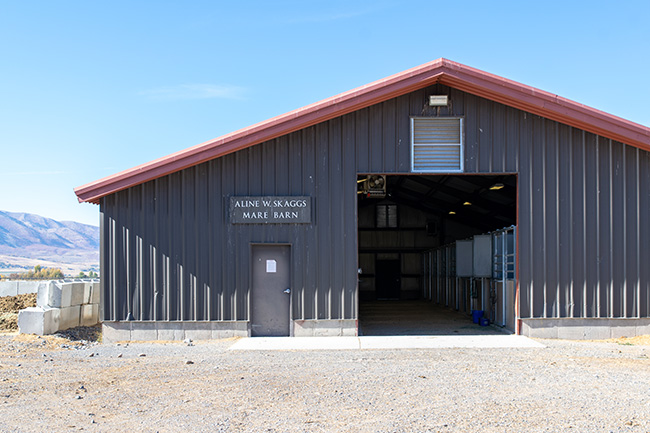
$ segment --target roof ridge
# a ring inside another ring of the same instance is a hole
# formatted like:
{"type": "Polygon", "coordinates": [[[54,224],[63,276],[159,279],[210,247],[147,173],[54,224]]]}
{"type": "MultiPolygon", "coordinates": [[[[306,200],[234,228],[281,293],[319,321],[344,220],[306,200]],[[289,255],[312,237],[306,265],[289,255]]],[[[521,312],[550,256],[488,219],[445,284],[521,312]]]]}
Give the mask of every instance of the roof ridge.
{"type": "Polygon", "coordinates": [[[201,163],[281,136],[434,84],[438,83],[560,122],[633,146],[650,151],[650,128],[621,118],[536,88],[443,58],[438,59],[389,76],[232,132],[73,189],[80,202],[99,203],[99,198],[201,163]]]}

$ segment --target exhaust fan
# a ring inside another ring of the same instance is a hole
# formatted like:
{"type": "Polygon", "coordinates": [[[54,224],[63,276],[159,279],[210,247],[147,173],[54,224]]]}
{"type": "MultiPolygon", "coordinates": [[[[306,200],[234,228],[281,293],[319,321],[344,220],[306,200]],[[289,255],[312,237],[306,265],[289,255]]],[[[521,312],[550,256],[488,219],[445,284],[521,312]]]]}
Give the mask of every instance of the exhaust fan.
{"type": "Polygon", "coordinates": [[[363,191],[366,197],[373,198],[384,198],[386,195],[386,176],[382,175],[371,175],[366,178],[364,183],[364,187],[363,191]]]}

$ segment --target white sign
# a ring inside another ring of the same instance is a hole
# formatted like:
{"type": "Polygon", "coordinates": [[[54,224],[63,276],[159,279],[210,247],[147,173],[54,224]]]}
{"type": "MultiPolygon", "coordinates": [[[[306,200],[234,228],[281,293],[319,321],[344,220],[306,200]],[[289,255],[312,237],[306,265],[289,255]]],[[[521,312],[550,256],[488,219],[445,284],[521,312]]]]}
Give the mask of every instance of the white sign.
{"type": "Polygon", "coordinates": [[[266,260],[266,272],[269,273],[276,273],[276,267],[277,269],[276,260],[266,260]]]}

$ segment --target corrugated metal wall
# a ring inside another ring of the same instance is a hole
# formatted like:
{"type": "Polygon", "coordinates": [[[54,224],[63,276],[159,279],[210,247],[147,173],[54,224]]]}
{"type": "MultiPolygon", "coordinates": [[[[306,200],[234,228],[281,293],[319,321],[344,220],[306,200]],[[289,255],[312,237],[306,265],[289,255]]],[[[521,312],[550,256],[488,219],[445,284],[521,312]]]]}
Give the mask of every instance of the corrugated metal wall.
{"type": "Polygon", "coordinates": [[[518,230],[520,300],[521,317],[549,318],[564,317],[648,317],[650,313],[650,273],[644,263],[650,263],[650,153],[536,116],[477,98],[464,95],[467,140],[466,170],[475,172],[514,171],[519,173],[519,211],[518,230]]]}
{"type": "Polygon", "coordinates": [[[519,272],[521,317],[649,317],[650,311],[650,160],[650,153],[443,86],[432,86],[388,101],[104,198],[103,203],[105,320],[125,320],[130,308],[135,320],[248,320],[250,243],[288,243],[292,245],[293,319],[356,318],[357,250],[356,173],[410,173],[409,116],[465,116],[465,173],[519,173],[519,272]],[[227,198],[231,195],[309,195],[313,198],[312,225],[231,225],[227,220],[227,198]],[[434,108],[426,106],[428,94],[450,93],[450,107],[434,108]]]}
{"type": "Polygon", "coordinates": [[[356,178],[353,155],[344,152],[353,140],[348,126],[339,119],[205,163],[107,197],[102,202],[105,235],[104,252],[104,276],[104,320],[125,320],[130,310],[135,320],[248,320],[251,243],[285,243],[291,245],[293,319],[343,319],[356,317],[356,178]],[[228,222],[228,198],[230,196],[299,195],[312,197],[312,224],[233,225],[228,222]]]}

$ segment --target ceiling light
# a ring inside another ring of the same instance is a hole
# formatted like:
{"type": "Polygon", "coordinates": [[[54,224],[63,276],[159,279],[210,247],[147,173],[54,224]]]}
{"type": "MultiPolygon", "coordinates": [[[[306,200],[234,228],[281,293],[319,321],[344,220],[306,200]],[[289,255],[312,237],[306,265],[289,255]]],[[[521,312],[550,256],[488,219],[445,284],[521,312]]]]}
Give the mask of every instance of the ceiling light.
{"type": "Polygon", "coordinates": [[[448,95],[430,95],[429,98],[429,105],[432,106],[447,106],[448,104],[448,95]]]}
{"type": "Polygon", "coordinates": [[[502,183],[497,183],[493,185],[488,189],[493,190],[499,190],[504,188],[504,184],[502,183]]]}
{"type": "Polygon", "coordinates": [[[454,215],[457,213],[454,211],[449,211],[449,215],[454,215]]]}
{"type": "Polygon", "coordinates": [[[471,206],[472,204],[471,202],[467,201],[462,204],[465,206],[471,206]]]}

